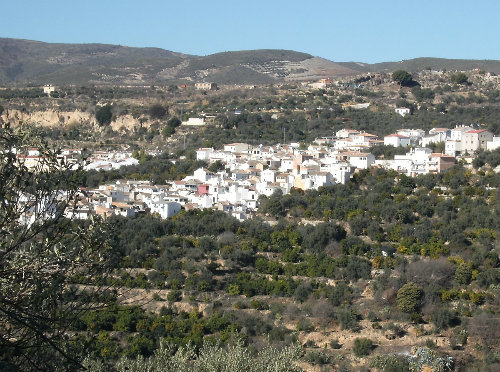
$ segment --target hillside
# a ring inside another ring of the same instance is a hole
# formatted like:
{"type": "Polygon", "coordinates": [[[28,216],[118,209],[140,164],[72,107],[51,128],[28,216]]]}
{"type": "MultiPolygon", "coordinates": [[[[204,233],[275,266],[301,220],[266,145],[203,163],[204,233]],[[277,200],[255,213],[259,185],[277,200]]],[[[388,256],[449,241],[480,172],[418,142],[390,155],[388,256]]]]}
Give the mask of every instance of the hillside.
{"type": "Polygon", "coordinates": [[[354,74],[357,72],[327,60],[316,58],[308,54],[284,50],[264,50],[225,52],[202,57],[186,55],[156,48],[134,48],[117,45],[97,44],[60,44],[23,40],[0,38],[0,84],[35,85],[50,83],[60,85],[74,84],[145,85],[200,81],[216,81],[224,84],[256,84],[277,82],[285,78],[290,79],[319,78],[324,76],[326,72],[338,75],[354,74]]]}
{"type": "Polygon", "coordinates": [[[326,77],[337,78],[369,72],[389,72],[399,69],[415,72],[430,68],[436,70],[470,70],[478,68],[500,74],[500,61],[457,60],[436,58],[419,58],[397,62],[387,62],[372,64],[357,62],[334,62],[304,53],[287,50],[268,50],[230,51],[204,56],[187,55],[157,48],[135,48],[118,45],[100,44],[71,44],[49,43],[16,39],[0,38],[0,84],[21,86],[46,84],[65,85],[81,85],[85,84],[108,85],[159,85],[196,82],[201,81],[212,81],[222,84],[263,84],[302,80],[314,80],[326,77]]]}
{"type": "Polygon", "coordinates": [[[386,62],[371,64],[367,64],[359,62],[340,62],[339,65],[360,72],[391,72],[398,69],[402,69],[412,72],[418,72],[426,69],[439,70],[445,70],[450,71],[455,70],[464,71],[476,69],[479,69],[500,74],[500,61],[492,60],[472,60],[435,58],[424,57],[394,62],[386,62]]]}

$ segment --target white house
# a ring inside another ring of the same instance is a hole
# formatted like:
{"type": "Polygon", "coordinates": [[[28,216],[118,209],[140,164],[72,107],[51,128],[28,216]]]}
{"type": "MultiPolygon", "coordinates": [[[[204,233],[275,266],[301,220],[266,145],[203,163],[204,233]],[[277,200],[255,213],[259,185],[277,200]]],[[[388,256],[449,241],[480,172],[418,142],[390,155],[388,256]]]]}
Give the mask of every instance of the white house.
{"type": "Polygon", "coordinates": [[[375,163],[375,156],[370,153],[357,152],[351,151],[348,151],[337,154],[337,159],[348,162],[352,166],[356,168],[363,169],[368,169],[371,165],[375,163]]]}
{"type": "Polygon", "coordinates": [[[261,182],[265,182],[272,183],[276,182],[276,171],[270,169],[266,169],[261,172],[261,178],[260,176],[261,182]]]}
{"type": "Polygon", "coordinates": [[[214,149],[212,148],[201,148],[197,150],[196,153],[197,160],[209,161],[210,159],[210,157],[214,151],[214,149]]]}
{"type": "Polygon", "coordinates": [[[487,142],[493,140],[493,134],[485,129],[479,129],[477,130],[470,130],[462,134],[462,152],[467,152],[472,153],[480,149],[487,150],[487,142]]]}
{"type": "Polygon", "coordinates": [[[490,151],[494,150],[498,148],[500,148],[500,137],[493,137],[492,140],[487,142],[487,150],[491,150],[490,151]]]}
{"type": "Polygon", "coordinates": [[[395,109],[395,113],[396,113],[404,117],[411,114],[411,110],[408,108],[400,107],[395,109]]]}
{"type": "Polygon", "coordinates": [[[207,169],[205,168],[199,168],[193,172],[193,178],[199,180],[203,182],[207,182],[209,180],[213,177],[213,173],[207,169]]]}
{"type": "Polygon", "coordinates": [[[180,212],[181,208],[181,204],[177,202],[165,201],[161,201],[153,203],[149,206],[150,208],[151,213],[158,213],[162,219],[166,219],[167,218],[172,217],[180,212]]]}
{"type": "Polygon", "coordinates": [[[229,144],[225,144],[223,147],[224,152],[229,152],[233,153],[237,152],[238,153],[244,153],[248,152],[249,148],[249,145],[245,143],[233,143],[229,144]]]}
{"type": "Polygon", "coordinates": [[[354,135],[359,134],[359,131],[348,129],[342,129],[336,132],[336,137],[339,138],[348,138],[353,136],[354,135]]]}
{"type": "Polygon", "coordinates": [[[410,145],[410,137],[399,134],[390,134],[384,137],[384,145],[388,146],[399,147],[405,147],[409,145],[410,145]]]}
{"type": "Polygon", "coordinates": [[[461,141],[462,139],[463,132],[464,133],[468,131],[473,130],[473,128],[469,126],[465,126],[461,125],[463,126],[458,126],[450,131],[450,140],[461,141]]]}
{"type": "Polygon", "coordinates": [[[396,131],[396,133],[405,136],[410,137],[410,141],[411,145],[415,145],[416,146],[420,144],[421,140],[425,135],[425,131],[421,129],[401,129],[396,131]]]}
{"type": "Polygon", "coordinates": [[[462,142],[461,140],[447,139],[445,143],[445,154],[451,156],[456,156],[462,152],[462,142]]]}
{"type": "Polygon", "coordinates": [[[44,94],[46,94],[50,96],[51,93],[55,91],[55,87],[52,85],[48,84],[43,86],[43,90],[44,94]]]}
{"type": "Polygon", "coordinates": [[[204,118],[188,118],[188,120],[181,123],[182,125],[191,126],[203,126],[206,124],[204,118]]]}

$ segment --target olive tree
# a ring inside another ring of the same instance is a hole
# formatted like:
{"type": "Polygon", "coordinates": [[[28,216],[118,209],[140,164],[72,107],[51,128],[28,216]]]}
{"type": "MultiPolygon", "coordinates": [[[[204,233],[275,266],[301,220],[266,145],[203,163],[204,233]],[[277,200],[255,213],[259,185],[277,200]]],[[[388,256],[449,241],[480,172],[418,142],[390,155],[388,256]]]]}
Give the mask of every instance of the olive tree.
{"type": "Polygon", "coordinates": [[[400,87],[403,86],[410,86],[413,82],[413,78],[411,74],[406,71],[402,70],[397,70],[393,72],[392,77],[393,80],[399,83],[400,87]]]}
{"type": "Polygon", "coordinates": [[[98,295],[102,288],[97,288],[86,292],[73,284],[76,276],[85,277],[106,273],[107,258],[111,248],[105,226],[97,221],[88,221],[85,227],[72,220],[78,198],[78,176],[82,164],[65,161],[58,152],[53,150],[32,131],[21,126],[15,130],[7,125],[0,127],[0,352],[0,370],[46,371],[73,370],[79,368],[79,357],[70,351],[68,344],[68,331],[76,319],[93,305],[85,303],[89,295],[98,295]],[[38,157],[27,158],[24,153],[27,148],[38,148],[38,157]]]}
{"type": "Polygon", "coordinates": [[[402,286],[398,291],[396,300],[398,308],[402,311],[408,313],[412,313],[417,311],[421,303],[421,299],[423,295],[423,290],[419,287],[413,282],[409,282],[402,286]]]}

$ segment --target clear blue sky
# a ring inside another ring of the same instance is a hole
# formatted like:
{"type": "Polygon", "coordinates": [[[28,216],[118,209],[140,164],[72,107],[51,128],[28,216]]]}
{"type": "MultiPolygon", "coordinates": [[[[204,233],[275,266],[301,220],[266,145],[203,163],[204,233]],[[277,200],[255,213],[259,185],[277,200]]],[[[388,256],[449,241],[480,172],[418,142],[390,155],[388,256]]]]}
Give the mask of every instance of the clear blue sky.
{"type": "Polygon", "coordinates": [[[75,43],[106,43],[140,47],[151,46],[189,54],[204,55],[225,51],[272,48],[296,50],[335,61],[360,61],[368,63],[426,57],[481,59],[500,59],[500,0],[378,0],[310,0],[306,1],[292,0],[175,0],[143,0],[139,1],[127,0],[5,0],[2,5],[2,15],[0,21],[0,36],[52,42],[75,43]]]}

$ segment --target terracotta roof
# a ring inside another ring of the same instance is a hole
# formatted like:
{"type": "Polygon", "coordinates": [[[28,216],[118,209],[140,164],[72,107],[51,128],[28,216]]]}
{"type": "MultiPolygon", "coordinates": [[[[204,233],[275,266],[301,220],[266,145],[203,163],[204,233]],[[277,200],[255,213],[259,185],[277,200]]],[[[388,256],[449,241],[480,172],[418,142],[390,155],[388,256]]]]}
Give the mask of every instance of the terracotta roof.
{"type": "Polygon", "coordinates": [[[480,129],[478,130],[470,130],[465,133],[481,133],[487,131],[484,129],[480,129]]]}

